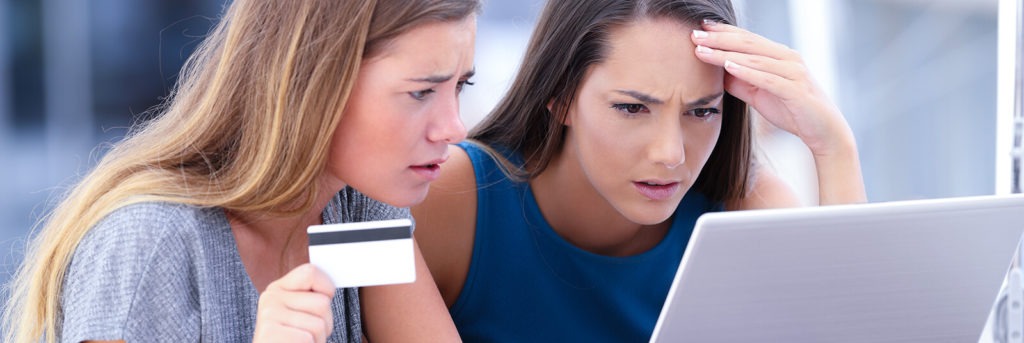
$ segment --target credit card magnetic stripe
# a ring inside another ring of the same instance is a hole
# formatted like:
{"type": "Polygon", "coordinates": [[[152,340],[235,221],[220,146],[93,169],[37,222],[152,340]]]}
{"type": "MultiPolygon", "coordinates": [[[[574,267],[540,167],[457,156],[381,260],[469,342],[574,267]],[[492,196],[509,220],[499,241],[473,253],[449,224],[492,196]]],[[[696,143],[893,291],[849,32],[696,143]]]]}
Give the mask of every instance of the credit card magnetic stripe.
{"type": "Polygon", "coordinates": [[[351,243],[403,239],[407,239],[411,238],[411,230],[409,226],[403,226],[401,227],[395,227],[340,231],[313,233],[309,234],[309,246],[320,245],[351,243]]]}

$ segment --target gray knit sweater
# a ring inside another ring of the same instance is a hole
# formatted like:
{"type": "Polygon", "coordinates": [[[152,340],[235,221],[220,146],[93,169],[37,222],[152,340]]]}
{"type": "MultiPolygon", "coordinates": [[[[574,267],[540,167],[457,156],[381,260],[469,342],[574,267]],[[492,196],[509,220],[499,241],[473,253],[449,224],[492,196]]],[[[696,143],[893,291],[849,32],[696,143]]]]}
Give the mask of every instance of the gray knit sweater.
{"type": "MultiPolygon", "coordinates": [[[[131,342],[251,342],[255,324],[258,294],[246,272],[224,211],[218,208],[201,208],[169,203],[142,203],[118,209],[96,225],[78,246],[66,276],[61,300],[62,310],[60,342],[79,342],[85,340],[124,340],[131,342]]],[[[365,221],[409,217],[408,210],[396,208],[373,200],[347,187],[332,200],[322,215],[325,223],[365,221]]],[[[334,328],[328,342],[360,342],[362,337],[358,290],[351,288],[337,291],[332,303],[334,328]]]]}

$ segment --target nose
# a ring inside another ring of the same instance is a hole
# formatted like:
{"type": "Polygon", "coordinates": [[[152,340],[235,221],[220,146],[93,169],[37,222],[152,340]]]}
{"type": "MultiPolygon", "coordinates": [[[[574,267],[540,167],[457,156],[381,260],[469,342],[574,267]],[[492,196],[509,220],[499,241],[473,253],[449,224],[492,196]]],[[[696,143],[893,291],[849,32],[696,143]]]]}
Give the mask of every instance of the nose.
{"type": "Polygon", "coordinates": [[[670,120],[670,121],[656,123],[657,127],[648,146],[649,159],[654,163],[663,165],[669,169],[674,169],[685,162],[684,132],[679,122],[670,120]]]}
{"type": "Polygon", "coordinates": [[[457,97],[452,97],[439,103],[434,115],[427,137],[431,142],[442,142],[450,144],[459,142],[466,138],[467,131],[460,117],[459,102],[457,97]]]}

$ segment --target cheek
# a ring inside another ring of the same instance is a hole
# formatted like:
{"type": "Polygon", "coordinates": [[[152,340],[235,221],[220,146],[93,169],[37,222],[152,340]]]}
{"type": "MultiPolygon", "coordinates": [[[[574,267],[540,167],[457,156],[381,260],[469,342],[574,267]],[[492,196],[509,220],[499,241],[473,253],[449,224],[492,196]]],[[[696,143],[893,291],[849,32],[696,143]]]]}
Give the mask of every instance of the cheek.
{"type": "Polygon", "coordinates": [[[585,168],[584,172],[594,178],[600,179],[607,178],[620,178],[635,166],[640,164],[639,158],[643,158],[642,149],[644,142],[644,135],[638,134],[638,130],[623,122],[600,117],[600,115],[594,115],[587,120],[580,120],[577,126],[576,143],[581,165],[585,168]]]}
{"type": "Polygon", "coordinates": [[[347,118],[343,118],[334,134],[330,148],[329,163],[332,172],[339,178],[348,182],[348,179],[352,177],[351,172],[345,168],[350,166],[361,159],[357,143],[362,139],[359,135],[359,130],[352,130],[358,127],[348,122],[347,118]]]}
{"type": "Polygon", "coordinates": [[[714,126],[714,127],[710,132],[709,136],[706,141],[708,146],[707,152],[709,155],[717,144],[717,142],[721,134],[722,126],[722,122],[719,117],[719,119],[714,126]]]}
{"type": "Polygon", "coordinates": [[[600,163],[607,165],[616,164],[628,164],[637,158],[642,156],[643,147],[650,138],[650,134],[644,126],[643,119],[629,119],[622,117],[605,107],[592,105],[588,107],[579,107],[583,111],[573,117],[577,133],[581,139],[581,144],[585,144],[591,155],[600,163]]]}
{"type": "Polygon", "coordinates": [[[348,182],[360,173],[360,169],[371,168],[370,165],[377,163],[379,159],[373,156],[386,154],[381,145],[388,141],[389,137],[379,127],[386,124],[374,113],[365,107],[363,102],[351,102],[340,121],[332,139],[330,155],[332,170],[338,177],[348,182]]]}
{"type": "Polygon", "coordinates": [[[409,121],[406,109],[401,108],[401,104],[397,104],[395,100],[388,101],[383,96],[373,100],[359,99],[349,107],[341,121],[338,132],[342,135],[341,140],[355,146],[348,149],[353,150],[362,150],[378,149],[395,141],[407,139],[412,133],[409,129],[409,121]]]}
{"type": "Polygon", "coordinates": [[[695,161],[700,161],[702,167],[704,165],[716,146],[721,132],[721,122],[720,120],[712,126],[696,127],[686,130],[692,134],[687,135],[687,155],[692,156],[695,161]]]}

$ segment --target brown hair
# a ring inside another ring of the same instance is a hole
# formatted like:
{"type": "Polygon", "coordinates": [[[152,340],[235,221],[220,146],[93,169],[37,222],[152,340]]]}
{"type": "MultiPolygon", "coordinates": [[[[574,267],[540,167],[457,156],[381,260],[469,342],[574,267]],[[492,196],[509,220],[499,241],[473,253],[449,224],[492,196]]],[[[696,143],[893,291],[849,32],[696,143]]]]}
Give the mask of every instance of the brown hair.
{"type": "MultiPolygon", "coordinates": [[[[513,165],[492,150],[491,155],[499,158],[510,176],[531,178],[541,173],[562,147],[565,133],[564,119],[588,68],[603,61],[608,50],[608,37],[611,30],[644,18],[667,18],[696,26],[706,19],[735,25],[735,16],[730,0],[588,0],[568,1],[550,0],[541,16],[528,46],[522,66],[509,91],[493,112],[469,133],[469,138],[492,147],[499,147],[520,153],[528,163],[522,167],[513,165]],[[549,102],[554,105],[548,110],[549,102]]],[[[745,193],[751,161],[752,144],[750,124],[746,103],[727,93],[724,99],[722,131],[710,158],[693,186],[714,202],[740,197],[745,193]]]]}
{"type": "Polygon", "coordinates": [[[134,128],[128,138],[114,145],[96,166],[41,222],[42,230],[31,240],[26,257],[10,285],[11,296],[3,316],[7,342],[53,342],[59,335],[60,295],[66,269],[79,242],[100,219],[120,207],[143,201],[168,201],[204,207],[220,207],[230,211],[288,214],[309,210],[319,189],[318,176],[324,171],[331,139],[340,120],[364,58],[372,57],[399,35],[426,23],[456,21],[476,14],[481,5],[479,0],[235,0],[228,6],[222,19],[187,61],[174,91],[164,105],[153,110],[158,118],[134,128]]]}

